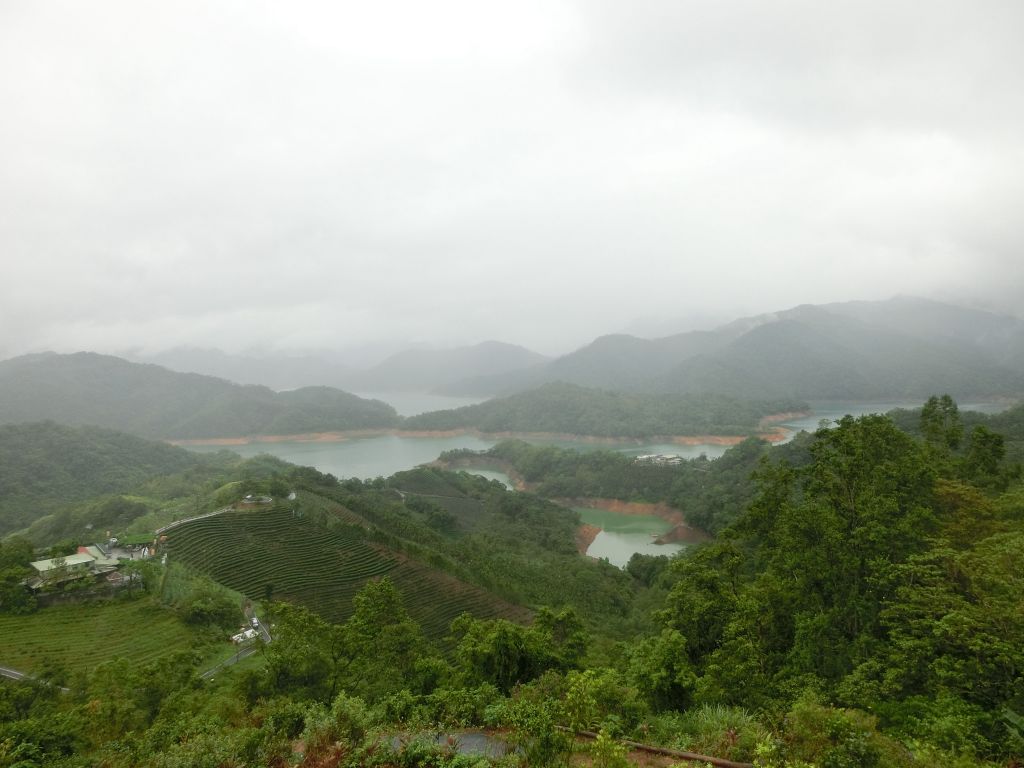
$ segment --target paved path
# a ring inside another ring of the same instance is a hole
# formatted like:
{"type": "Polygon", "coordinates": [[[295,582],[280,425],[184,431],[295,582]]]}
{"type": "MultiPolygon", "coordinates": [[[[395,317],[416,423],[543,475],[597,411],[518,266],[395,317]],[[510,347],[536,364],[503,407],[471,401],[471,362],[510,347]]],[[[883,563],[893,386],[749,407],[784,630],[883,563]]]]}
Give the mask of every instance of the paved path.
{"type": "Polygon", "coordinates": [[[233,506],[228,506],[211,512],[175,521],[156,530],[153,535],[158,536],[170,530],[186,523],[222,514],[233,510],[233,506]]]}
{"type": "MultiPolygon", "coordinates": [[[[208,679],[212,678],[215,673],[222,669],[235,664],[252,655],[259,649],[259,645],[254,642],[249,645],[240,649],[232,656],[200,674],[201,678],[208,679]]],[[[246,607],[244,611],[247,621],[250,625],[253,618],[257,619],[260,636],[265,644],[270,644],[273,639],[268,629],[263,621],[260,621],[250,607],[246,607]]]]}
{"type": "Polygon", "coordinates": [[[0,676],[15,680],[21,680],[32,679],[29,675],[14,669],[5,667],[0,667],[0,676]]]}
{"type": "MultiPolygon", "coordinates": [[[[36,679],[28,674],[12,668],[0,667],[0,676],[19,681],[32,681],[36,679]]],[[[71,691],[70,689],[60,686],[58,686],[61,691],[66,693],[71,691]]],[[[45,683],[46,685],[50,685],[50,683],[45,683]]]]}

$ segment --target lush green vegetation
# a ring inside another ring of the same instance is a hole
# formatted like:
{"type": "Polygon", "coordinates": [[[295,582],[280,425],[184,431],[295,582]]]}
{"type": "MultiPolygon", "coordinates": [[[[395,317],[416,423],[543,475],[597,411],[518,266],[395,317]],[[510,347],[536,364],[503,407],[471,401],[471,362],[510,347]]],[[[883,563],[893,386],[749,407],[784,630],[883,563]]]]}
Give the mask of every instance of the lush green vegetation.
{"type": "Polygon", "coordinates": [[[0,659],[4,665],[28,672],[45,673],[54,668],[62,668],[69,672],[85,672],[100,662],[123,658],[133,663],[146,663],[168,653],[194,650],[198,635],[175,611],[149,599],[127,599],[52,606],[27,615],[0,615],[0,659]]]}
{"type": "Polygon", "coordinates": [[[270,479],[285,472],[289,465],[265,454],[245,461],[227,451],[210,454],[193,453],[176,447],[96,427],[68,427],[45,422],[0,427],[0,460],[5,470],[0,495],[0,533],[24,526],[18,533],[38,545],[90,543],[110,535],[129,538],[150,537],[156,528],[177,519],[203,513],[232,502],[253,489],[284,496],[289,488],[270,479]]]}
{"type": "Polygon", "coordinates": [[[550,498],[611,498],[634,502],[665,502],[684,513],[690,524],[715,533],[735,520],[753,497],[755,490],[752,475],[762,457],[770,453],[796,464],[808,461],[807,447],[810,437],[805,434],[786,444],[770,448],[765,441],[751,437],[728,450],[716,461],[701,457],[670,466],[636,462],[632,457],[613,451],[577,451],[513,440],[505,441],[482,453],[455,450],[441,455],[441,461],[458,467],[499,462],[524,480],[537,495],[550,498]]]}
{"type": "Polygon", "coordinates": [[[341,622],[351,615],[353,597],[368,582],[386,574],[402,595],[414,618],[432,639],[444,638],[452,620],[464,612],[484,618],[505,617],[525,620],[528,612],[470,584],[415,561],[374,541],[366,528],[346,521],[344,517],[307,513],[305,494],[293,509],[280,507],[244,512],[232,512],[201,519],[174,528],[167,533],[166,549],[172,559],[189,565],[253,599],[273,598],[308,607],[329,621],[341,622]]]}
{"type": "Polygon", "coordinates": [[[3,481],[0,485],[0,534],[24,527],[36,519],[76,502],[92,499],[100,495],[126,492],[153,478],[180,472],[202,464],[204,459],[183,449],[96,427],[72,427],[46,422],[14,425],[0,425],[0,465],[3,469],[3,481]]]}
{"type": "MultiPolygon", "coordinates": [[[[423,468],[397,474],[387,481],[362,482],[350,479],[339,483],[328,476],[294,478],[297,483],[335,504],[327,510],[327,524],[337,515],[372,529],[367,534],[384,554],[401,553],[419,564],[440,570],[459,580],[496,594],[508,602],[533,608],[545,606],[578,608],[591,626],[601,627],[604,635],[624,636],[649,620],[633,606],[637,597],[636,584],[618,568],[577,556],[574,537],[579,521],[576,513],[534,496],[508,492],[500,483],[464,473],[453,473],[423,468]]],[[[442,604],[434,607],[448,617],[452,610],[442,604]]],[[[302,496],[303,509],[309,509],[309,496],[302,496]]],[[[425,575],[413,575],[409,581],[424,580],[425,575]]],[[[453,592],[455,585],[436,585],[453,592]]],[[[395,575],[395,584],[406,589],[395,575]]]]}
{"type": "Polygon", "coordinates": [[[771,710],[787,706],[798,690],[876,713],[883,727],[977,756],[998,753],[1009,743],[1002,709],[1021,711],[1024,699],[1018,672],[1024,662],[1024,623],[1020,609],[1024,537],[1019,492],[993,501],[974,485],[989,473],[954,453],[955,429],[919,443],[901,432],[885,417],[846,418],[833,430],[819,432],[811,449],[811,462],[799,470],[784,462],[764,465],[758,475],[758,495],[748,511],[714,543],[676,566],[677,581],[661,618],[668,632],[677,632],[686,653],[676,658],[689,682],[681,697],[771,710]]]}
{"type": "Polygon", "coordinates": [[[0,362],[0,424],[48,420],[71,424],[93,424],[147,437],[169,439],[208,438],[253,435],[282,435],[322,431],[392,427],[399,421],[394,409],[383,402],[363,399],[349,393],[326,387],[309,387],[278,393],[265,387],[236,385],[213,377],[173,372],[157,366],[136,364],[118,358],[88,353],[62,355],[48,354],[22,356],[0,362]]]}
{"type": "Polygon", "coordinates": [[[747,435],[758,431],[761,418],[772,414],[807,409],[806,403],[792,400],[744,400],[711,394],[673,395],[647,395],[589,389],[572,384],[550,383],[531,391],[457,409],[427,413],[405,419],[404,428],[419,430],[443,430],[471,428],[486,432],[541,432],[614,437],[647,437],[661,435],[747,435]]]}
{"type": "MultiPolygon", "coordinates": [[[[728,472],[754,476],[729,501],[740,508],[712,542],[681,559],[637,558],[624,573],[572,554],[573,512],[467,474],[421,469],[373,482],[339,481],[313,470],[283,466],[260,481],[300,489],[296,507],[222,515],[225,531],[200,525],[189,543],[171,544],[168,580],[145,574],[154,610],[169,604],[177,617],[207,634],[227,620],[238,601],[174,565],[179,556],[248,580],[260,599],[283,597],[302,577],[288,574],[269,592],[260,572],[263,558],[305,556],[317,571],[369,568],[365,549],[433,568],[483,589],[492,579],[527,597],[535,613],[530,623],[467,615],[454,618],[444,639],[416,621],[417,597],[406,594],[392,566],[380,579],[364,579],[340,622],[324,615],[316,601],[270,603],[275,639],[243,668],[222,670],[213,682],[200,682],[196,660],[188,655],[158,658],[140,667],[124,662],[102,663],[82,675],[51,676],[69,685],[70,695],[34,684],[0,685],[0,765],[110,766],[339,765],[462,766],[480,763],[450,746],[392,736],[460,727],[500,727],[522,751],[504,763],[625,765],[624,737],[779,768],[957,768],[1017,765],[1024,756],[1024,610],[1024,489],[995,431],[973,438],[950,399],[934,398],[920,414],[919,438],[902,431],[886,416],[851,417],[781,450],[751,442],[739,447],[716,481],[726,487],[728,472]],[[601,732],[593,743],[574,742],[563,729],[601,732]],[[646,623],[632,612],[645,604],[654,610],[646,623]]],[[[510,443],[508,462],[537,459],[528,449],[510,443]]],[[[561,464],[551,482],[567,482],[570,464],[561,464]]],[[[16,562],[25,545],[13,541],[9,555],[16,562]]],[[[692,465],[680,477],[710,474],[692,465]]],[[[679,490],[678,477],[658,487],[679,490]]]]}
{"type": "Polygon", "coordinates": [[[959,430],[958,449],[984,450],[986,444],[992,449],[993,433],[1000,436],[1005,453],[1011,464],[1024,462],[1024,401],[994,414],[955,410],[955,414],[949,409],[956,404],[943,402],[943,398],[934,398],[934,402],[930,401],[920,409],[898,409],[888,414],[901,430],[918,437],[925,437],[925,425],[930,417],[933,422],[938,418],[952,418],[954,429],[959,430]]]}

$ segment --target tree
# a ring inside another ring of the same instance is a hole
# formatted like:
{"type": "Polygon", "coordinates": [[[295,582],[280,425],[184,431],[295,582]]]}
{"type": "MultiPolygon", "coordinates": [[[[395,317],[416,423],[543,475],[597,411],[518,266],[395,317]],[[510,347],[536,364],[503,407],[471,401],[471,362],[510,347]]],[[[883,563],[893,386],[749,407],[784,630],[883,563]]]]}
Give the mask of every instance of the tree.
{"type": "Polygon", "coordinates": [[[557,614],[542,612],[534,626],[526,627],[503,619],[491,620],[479,620],[467,613],[456,619],[452,625],[452,635],[456,642],[455,659],[465,675],[472,681],[490,683],[507,695],[516,684],[529,682],[548,669],[564,669],[578,658],[585,642],[581,637],[582,628],[574,612],[557,614]]]}
{"type": "Polygon", "coordinates": [[[994,482],[999,478],[1000,470],[1000,465],[1006,454],[1004,436],[994,432],[984,425],[974,426],[970,436],[966,455],[964,461],[964,470],[967,477],[976,481],[987,482],[994,482]]]}
{"type": "Polygon", "coordinates": [[[660,635],[646,638],[634,644],[629,650],[629,677],[646,699],[649,705],[656,711],[670,709],[683,710],[691,704],[696,681],[696,675],[688,660],[686,639],[676,629],[663,629],[660,635]]]}
{"type": "Polygon", "coordinates": [[[353,599],[353,614],[344,625],[343,634],[345,645],[350,661],[345,678],[347,690],[358,694],[371,703],[386,695],[415,685],[417,661],[427,654],[427,646],[420,627],[409,615],[402,601],[402,597],[390,579],[368,582],[353,599]]]}
{"type": "Polygon", "coordinates": [[[940,397],[933,395],[929,397],[922,409],[920,419],[922,432],[925,438],[930,444],[949,450],[955,449],[959,446],[963,436],[963,428],[957,405],[950,395],[945,394],[940,397]]]}

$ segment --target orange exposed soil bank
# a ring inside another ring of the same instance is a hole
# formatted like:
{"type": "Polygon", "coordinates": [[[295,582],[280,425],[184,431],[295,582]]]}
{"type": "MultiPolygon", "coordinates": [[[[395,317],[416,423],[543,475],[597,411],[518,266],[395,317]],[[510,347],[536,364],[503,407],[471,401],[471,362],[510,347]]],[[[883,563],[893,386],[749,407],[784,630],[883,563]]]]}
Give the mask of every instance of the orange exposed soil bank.
{"type": "Polygon", "coordinates": [[[763,417],[760,421],[761,426],[787,421],[798,418],[803,418],[811,416],[813,412],[809,410],[799,411],[784,412],[763,417]]]}
{"type": "Polygon", "coordinates": [[[694,528],[685,523],[681,523],[676,525],[669,531],[655,539],[655,544],[678,543],[676,542],[689,543],[702,543],[710,540],[711,538],[707,533],[700,529],[694,528]]]}
{"type": "Polygon", "coordinates": [[[563,506],[574,507],[585,507],[604,510],[620,514],[631,515],[650,515],[655,516],[674,524],[684,523],[684,516],[682,512],[664,503],[629,502],[615,499],[584,497],[577,497],[573,498],[554,498],[550,500],[563,506]]]}
{"type": "Polygon", "coordinates": [[[576,530],[576,543],[579,554],[585,555],[590,546],[601,530],[599,526],[584,523],[576,530]]]}

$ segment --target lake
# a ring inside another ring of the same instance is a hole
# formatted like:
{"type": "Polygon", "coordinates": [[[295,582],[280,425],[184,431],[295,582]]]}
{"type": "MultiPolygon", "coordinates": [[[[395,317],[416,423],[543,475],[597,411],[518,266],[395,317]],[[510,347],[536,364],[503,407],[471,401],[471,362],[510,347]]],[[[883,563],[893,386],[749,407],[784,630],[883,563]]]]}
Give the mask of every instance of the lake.
{"type": "MultiPolygon", "coordinates": [[[[245,457],[269,454],[295,464],[312,467],[340,478],[357,478],[364,479],[390,475],[434,460],[444,451],[458,449],[485,450],[493,446],[496,442],[471,436],[443,437],[402,437],[395,435],[381,435],[372,437],[348,439],[329,442],[300,441],[262,442],[228,446],[228,449],[245,457]]],[[[223,446],[204,446],[188,445],[190,450],[211,451],[221,450],[223,446]]]]}
{"type": "MultiPolygon", "coordinates": [[[[265,452],[295,464],[309,466],[341,478],[354,477],[364,479],[390,475],[435,460],[442,452],[455,449],[487,450],[498,441],[470,435],[447,437],[415,437],[392,435],[380,435],[375,437],[353,438],[332,442],[295,441],[261,442],[230,446],[230,450],[248,458],[265,452]]],[[[679,544],[655,545],[651,534],[665,533],[671,526],[660,518],[624,515],[598,510],[587,510],[583,520],[604,528],[587,552],[622,567],[634,552],[649,554],[670,554],[684,548],[679,544]]],[[[676,454],[688,459],[703,455],[716,459],[727,450],[727,446],[707,444],[689,446],[659,443],[636,444],[628,441],[614,444],[599,444],[568,440],[544,440],[531,438],[529,442],[583,451],[612,450],[628,455],[653,454],[676,454]]],[[[898,407],[918,408],[921,401],[876,403],[824,402],[812,404],[814,414],[781,424],[793,430],[789,438],[801,429],[816,430],[821,419],[833,421],[847,414],[883,413],[898,407]]],[[[404,416],[427,410],[458,407],[480,401],[467,398],[451,398],[429,395],[393,393],[378,394],[362,393],[392,403],[404,416]]],[[[961,406],[961,410],[977,410],[990,413],[1006,409],[1004,404],[974,403],[961,406]]],[[[466,469],[473,473],[511,485],[506,474],[492,470],[466,469]]],[[[222,446],[187,446],[193,451],[218,451],[222,446]]]]}
{"type": "MultiPolygon", "coordinates": [[[[321,471],[342,478],[354,477],[363,479],[389,475],[435,460],[442,452],[455,449],[488,450],[499,441],[470,435],[443,437],[416,437],[393,435],[379,435],[371,437],[351,438],[329,442],[290,440],[275,442],[256,442],[231,446],[186,445],[191,450],[210,452],[226,448],[245,457],[268,454],[299,465],[312,466],[321,471]]],[[[613,450],[629,455],[657,453],[673,453],[689,458],[704,454],[715,459],[726,450],[726,446],[713,445],[695,446],[680,446],[652,443],[641,445],[630,443],[597,445],[574,441],[549,441],[531,438],[528,442],[582,450],[613,450]]],[[[507,477],[481,471],[476,473],[507,483],[507,477]]]]}
{"type": "Polygon", "coordinates": [[[585,553],[591,557],[607,559],[608,562],[621,568],[625,566],[634,553],[649,555],[671,555],[684,549],[686,545],[677,543],[655,544],[654,539],[672,528],[672,524],[656,516],[650,515],[629,515],[585,507],[573,507],[579,513],[583,522],[600,527],[602,529],[585,553]]]}
{"type": "MultiPolygon", "coordinates": [[[[254,443],[229,446],[232,450],[246,457],[267,453],[296,464],[311,466],[340,478],[355,477],[363,479],[389,475],[436,459],[442,451],[456,449],[485,450],[496,444],[497,440],[468,435],[449,437],[415,437],[392,435],[380,435],[375,437],[352,438],[334,442],[288,441],[254,443]]],[[[612,450],[631,456],[646,454],[675,454],[689,459],[704,455],[710,458],[719,458],[729,446],[710,444],[688,445],[654,442],[639,445],[630,441],[607,444],[588,443],[583,441],[530,438],[527,442],[583,451],[612,450]]],[[[780,425],[794,430],[789,437],[801,429],[816,430],[821,419],[836,420],[848,413],[857,416],[868,413],[883,413],[897,407],[920,408],[921,402],[898,401],[879,403],[826,402],[812,404],[813,415],[791,420],[780,425]]],[[[480,401],[467,398],[453,398],[430,395],[385,393],[374,395],[393,404],[401,412],[411,414],[421,408],[452,408],[480,401]]],[[[987,403],[964,404],[960,410],[977,410],[990,413],[1005,409],[1007,405],[987,403]]],[[[220,450],[221,446],[186,446],[194,450],[211,451],[220,450]]],[[[495,477],[505,483],[507,478],[495,477]]]]}

